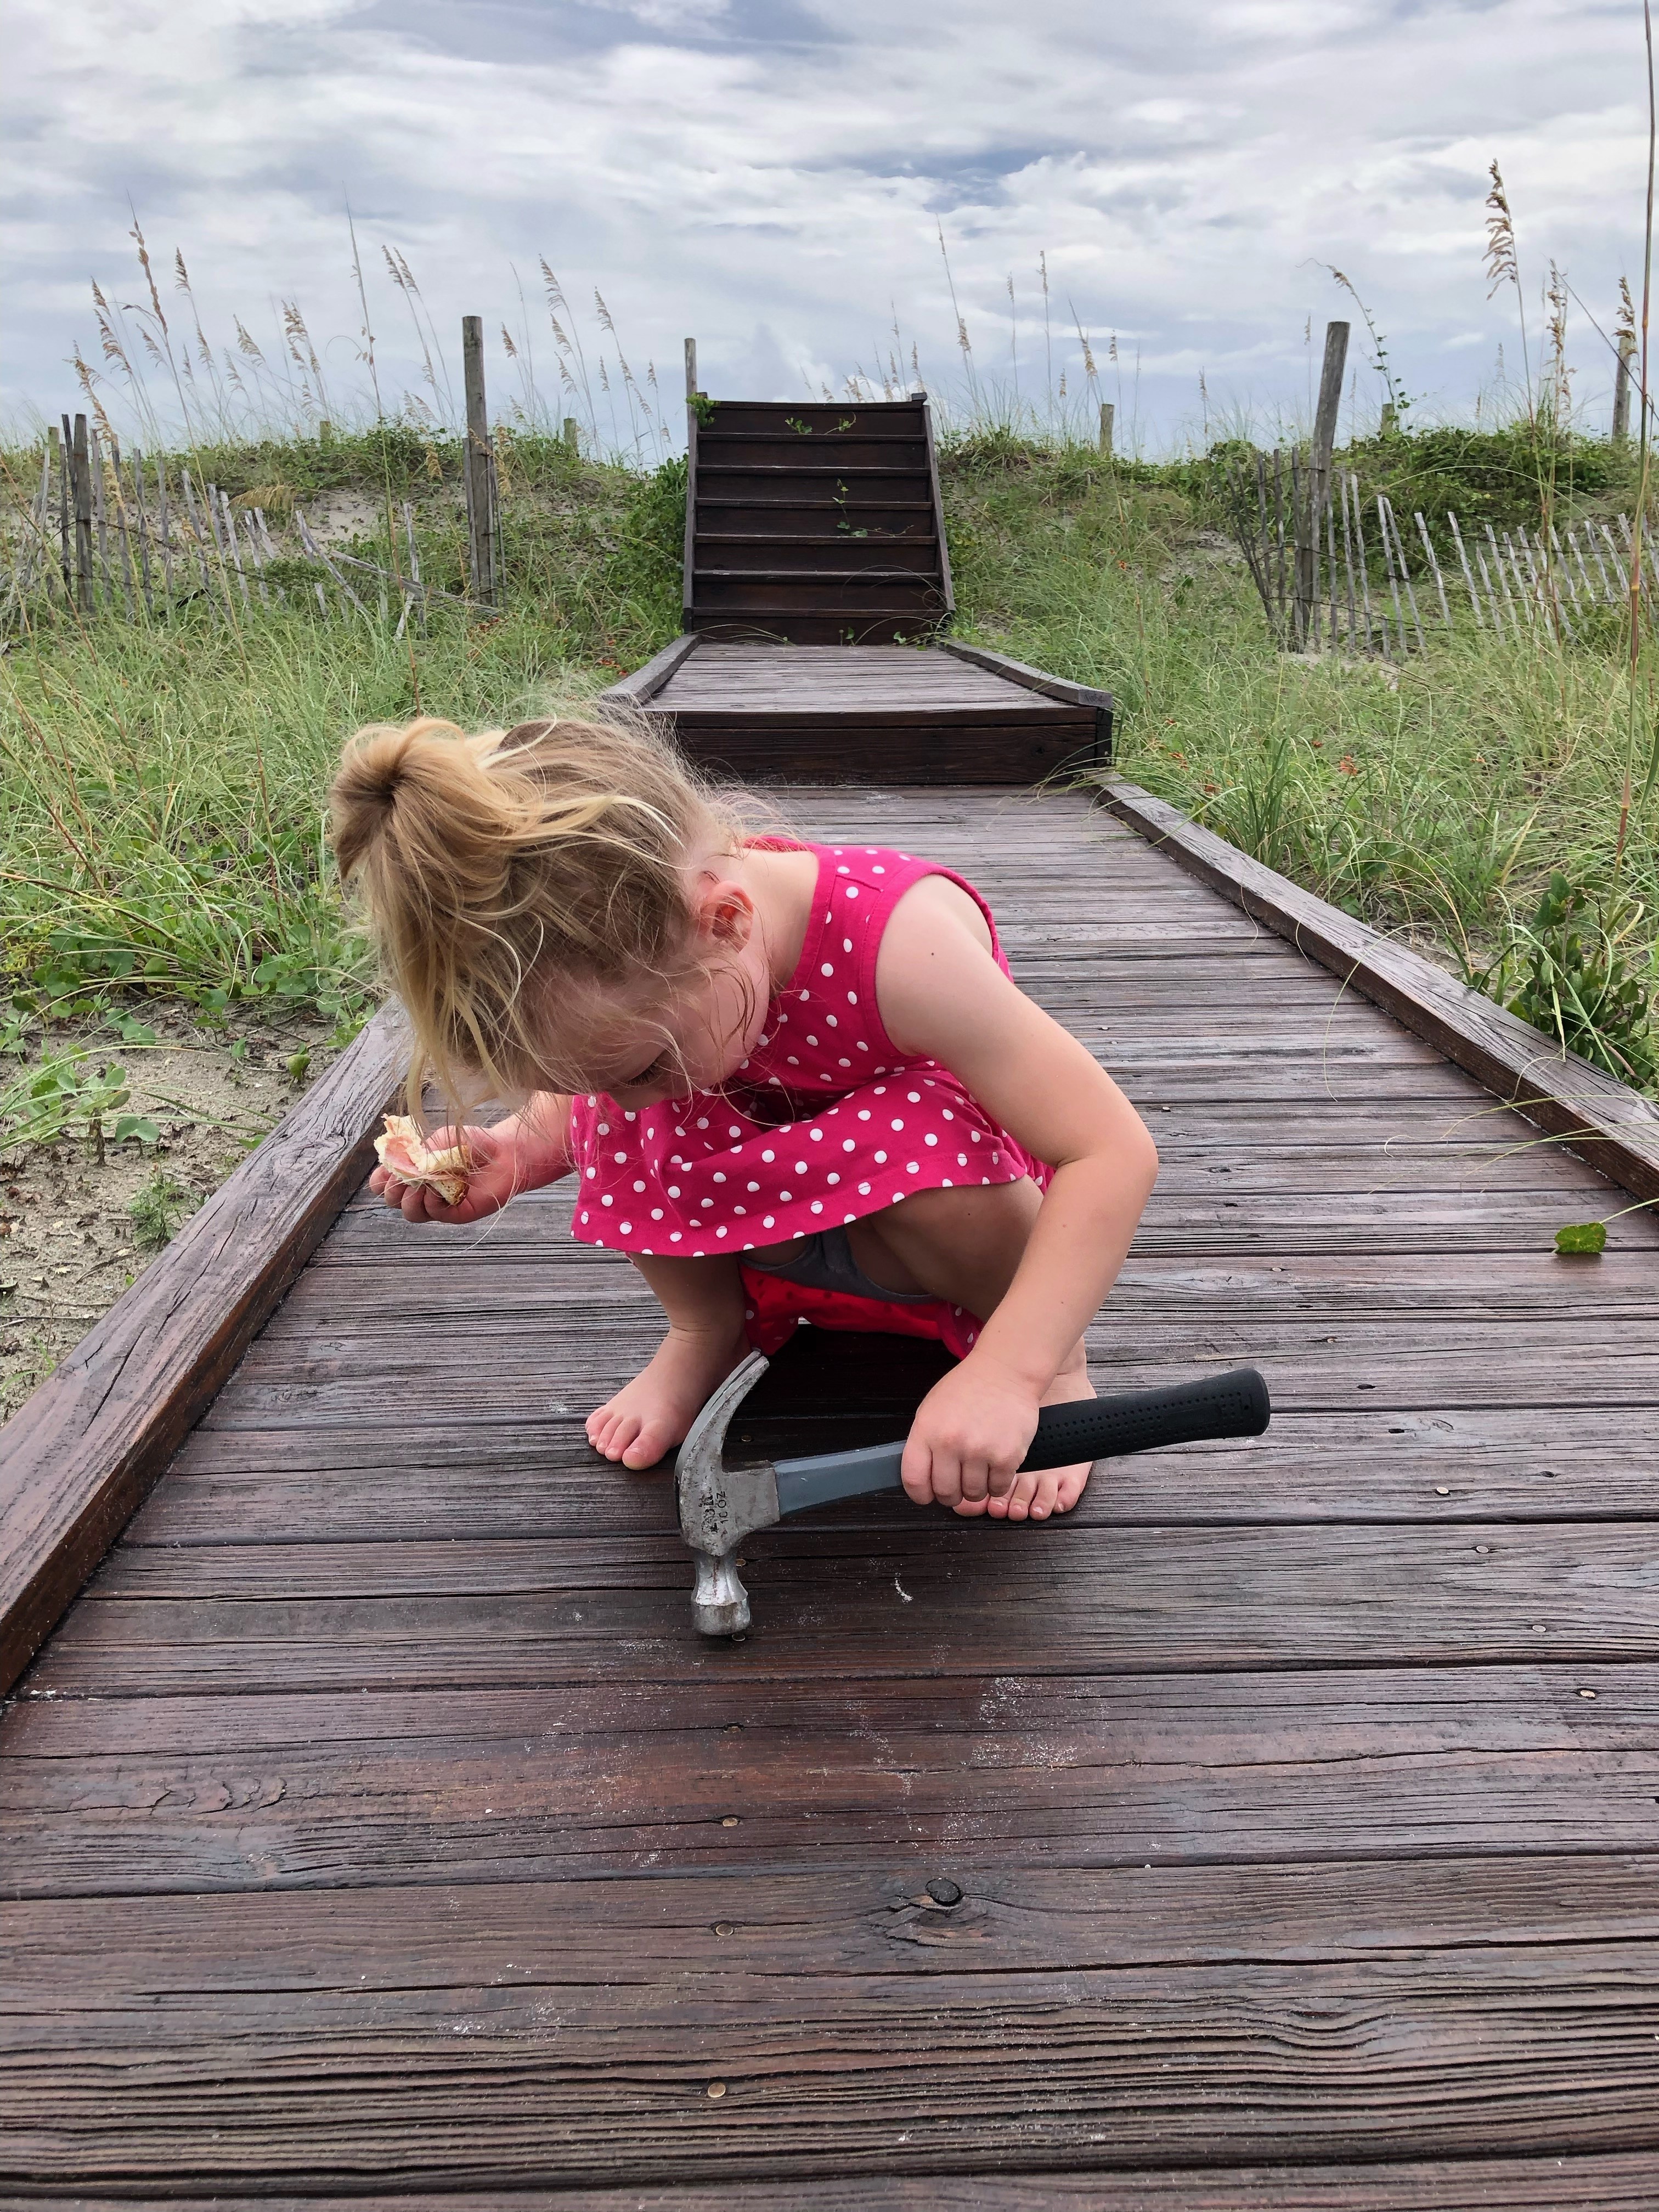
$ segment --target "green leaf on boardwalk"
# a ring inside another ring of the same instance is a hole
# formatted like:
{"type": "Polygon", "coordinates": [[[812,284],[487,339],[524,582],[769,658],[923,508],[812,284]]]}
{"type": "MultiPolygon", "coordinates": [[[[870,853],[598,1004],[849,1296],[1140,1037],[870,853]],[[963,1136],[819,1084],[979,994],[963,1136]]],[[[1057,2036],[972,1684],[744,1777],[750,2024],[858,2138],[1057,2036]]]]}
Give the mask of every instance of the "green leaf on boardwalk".
{"type": "Polygon", "coordinates": [[[1558,1254],[1599,1255],[1604,1251],[1607,1241],[1606,1222],[1596,1220],[1560,1227],[1555,1233],[1555,1244],[1558,1254]]]}

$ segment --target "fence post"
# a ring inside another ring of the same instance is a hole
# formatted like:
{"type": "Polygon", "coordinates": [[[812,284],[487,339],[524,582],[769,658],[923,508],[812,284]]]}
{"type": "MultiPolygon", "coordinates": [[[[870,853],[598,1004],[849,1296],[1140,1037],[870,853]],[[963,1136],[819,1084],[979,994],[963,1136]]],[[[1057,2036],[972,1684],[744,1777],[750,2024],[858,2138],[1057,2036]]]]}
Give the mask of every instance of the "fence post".
{"type": "Polygon", "coordinates": [[[578,456],[580,453],[580,435],[577,417],[565,417],[562,425],[563,444],[573,456],[578,456]]]}
{"type": "Polygon", "coordinates": [[[685,387],[686,398],[689,403],[698,391],[697,373],[696,342],[694,337],[688,337],[684,340],[685,387]]]}
{"type": "Polygon", "coordinates": [[[483,605],[495,605],[498,585],[495,558],[497,541],[495,468],[488,420],[484,378],[482,318],[466,315],[461,321],[466,424],[464,470],[472,596],[483,605]]]}
{"type": "Polygon", "coordinates": [[[1101,402],[1099,410],[1098,449],[1101,454],[1109,461],[1113,459],[1114,448],[1115,402],[1101,402]]]}
{"type": "Polygon", "coordinates": [[[1635,340],[1634,332],[1626,331],[1620,334],[1613,408],[1612,441],[1616,447],[1628,443],[1630,402],[1635,340]]]}
{"type": "Polygon", "coordinates": [[[1315,607],[1318,594],[1318,550],[1326,508],[1330,498],[1330,471],[1350,329],[1346,321],[1328,323],[1320,390],[1310,447],[1305,501],[1298,502],[1296,516],[1296,567],[1297,635],[1301,651],[1308,651],[1315,635],[1315,607]]]}
{"type": "Polygon", "coordinates": [[[73,433],[73,489],[75,510],[76,604],[82,611],[93,611],[92,496],[87,418],[83,413],[76,415],[73,433]]]}

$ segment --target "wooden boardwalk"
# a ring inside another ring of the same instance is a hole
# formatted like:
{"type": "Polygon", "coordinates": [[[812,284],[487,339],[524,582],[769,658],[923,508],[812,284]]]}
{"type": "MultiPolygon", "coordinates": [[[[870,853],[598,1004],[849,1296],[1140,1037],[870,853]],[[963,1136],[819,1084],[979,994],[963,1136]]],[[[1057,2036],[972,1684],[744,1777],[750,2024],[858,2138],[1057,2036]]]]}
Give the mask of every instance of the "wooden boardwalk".
{"type": "MultiPolygon", "coordinates": [[[[1148,1116],[1164,1168],[1124,1277],[1091,1338],[1097,1380],[1126,1388],[1253,1361],[1274,1392],[1269,1434],[1104,1466],[1068,1521],[1012,1529],[866,1500],[751,1540],[757,1632],[739,1647],[696,1638],[668,1481],[597,1463],[581,1417],[647,1354],[659,1323],[626,1262],[568,1240],[557,1189],[474,1231],[411,1231],[363,1194],[354,1200],[18,1688],[0,1723],[0,2191],[11,2202],[601,2208],[1000,2209],[1650,2208],[1659,2197],[1659,1289],[1652,1214],[1616,1221],[1600,1262],[1554,1258],[1553,1230],[1628,1201],[1407,1031],[1082,797],[837,789],[790,793],[785,814],[806,834],[894,841],[963,869],[994,901],[1018,979],[1100,1054],[1148,1116]]],[[[928,1370],[914,1347],[802,1335],[740,1428],[757,1449],[898,1431],[928,1370]]]]}

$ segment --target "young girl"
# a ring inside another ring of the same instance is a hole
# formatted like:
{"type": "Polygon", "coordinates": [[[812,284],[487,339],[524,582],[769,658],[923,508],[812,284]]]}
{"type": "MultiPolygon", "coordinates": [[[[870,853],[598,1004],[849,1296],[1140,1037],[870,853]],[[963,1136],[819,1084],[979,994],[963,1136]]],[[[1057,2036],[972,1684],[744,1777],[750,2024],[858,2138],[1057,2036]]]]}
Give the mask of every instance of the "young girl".
{"type": "Polygon", "coordinates": [[[362,893],[386,969],[415,1031],[410,1100],[434,1072],[448,1096],[523,1099],[511,1119],[461,1133],[472,1167],[459,1205],[382,1167],[372,1184],[411,1222],[473,1223],[524,1191],[574,1174],[574,1235],[629,1255],[665,1309],[668,1332],[649,1364],[587,1421],[596,1449],[632,1468],[651,1465],[679,1440],[706,1395],[750,1346],[774,1351],[799,1322],[938,1336],[960,1359],[921,1403],[903,1455],[902,1483],[911,1499],[1020,1520],[1070,1508],[1084,1489],[1087,1465],[1017,1476],[1042,1405],[1090,1395],[1083,1334],[1121,1267],[1156,1174],[1156,1152],[1141,1120],[1088,1052],[1013,985],[984,900],[951,870],[883,846],[745,836],[724,805],[661,741],[613,722],[549,720],[471,738],[435,720],[362,731],[347,751],[331,793],[338,864],[362,893]]]}

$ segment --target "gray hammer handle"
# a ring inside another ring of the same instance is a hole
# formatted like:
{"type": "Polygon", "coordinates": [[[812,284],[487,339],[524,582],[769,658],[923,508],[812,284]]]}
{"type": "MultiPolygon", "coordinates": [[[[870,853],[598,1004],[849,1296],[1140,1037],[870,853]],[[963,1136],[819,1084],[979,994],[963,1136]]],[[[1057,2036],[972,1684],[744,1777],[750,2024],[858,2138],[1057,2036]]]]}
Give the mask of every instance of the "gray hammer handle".
{"type": "MultiPolygon", "coordinates": [[[[1196,1382],[1044,1407],[1020,1471],[1032,1471],[1190,1442],[1261,1434],[1268,1427],[1271,1409],[1267,1385],[1257,1370],[1241,1368],[1196,1382]]],[[[777,1462],[775,1472],[781,1516],[836,1500],[897,1487],[904,1443],[899,1443],[777,1462]]]]}

